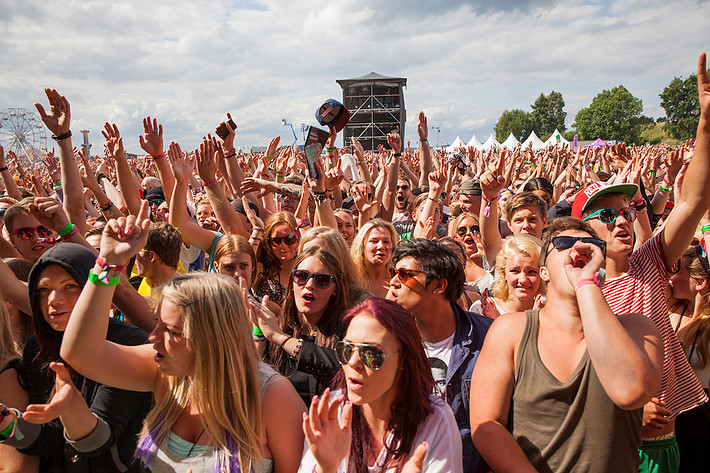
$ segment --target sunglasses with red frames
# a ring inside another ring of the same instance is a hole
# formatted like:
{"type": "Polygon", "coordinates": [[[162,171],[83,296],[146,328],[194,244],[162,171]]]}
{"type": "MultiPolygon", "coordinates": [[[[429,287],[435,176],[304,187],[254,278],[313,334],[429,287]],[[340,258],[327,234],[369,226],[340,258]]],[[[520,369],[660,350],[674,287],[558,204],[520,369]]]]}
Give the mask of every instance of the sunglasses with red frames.
{"type": "Polygon", "coordinates": [[[424,274],[424,271],[406,269],[404,268],[395,269],[390,267],[390,273],[391,277],[397,276],[402,283],[406,283],[410,277],[413,278],[415,274],[424,274]]]}
{"type": "Polygon", "coordinates": [[[298,242],[298,237],[295,232],[291,232],[290,234],[284,237],[269,237],[269,241],[271,245],[275,247],[279,246],[283,243],[290,246],[298,242]]]}
{"type": "Polygon", "coordinates": [[[13,229],[12,233],[19,238],[23,240],[28,240],[32,238],[33,234],[37,234],[39,238],[47,239],[53,235],[53,230],[47,228],[47,227],[41,225],[36,227],[25,227],[17,228],[13,229]]]}
{"type": "Polygon", "coordinates": [[[302,286],[306,284],[310,278],[313,278],[314,285],[318,288],[322,289],[326,289],[330,287],[332,283],[336,278],[332,276],[324,273],[311,273],[305,270],[300,270],[296,269],[292,271],[292,277],[295,284],[302,286]]]}

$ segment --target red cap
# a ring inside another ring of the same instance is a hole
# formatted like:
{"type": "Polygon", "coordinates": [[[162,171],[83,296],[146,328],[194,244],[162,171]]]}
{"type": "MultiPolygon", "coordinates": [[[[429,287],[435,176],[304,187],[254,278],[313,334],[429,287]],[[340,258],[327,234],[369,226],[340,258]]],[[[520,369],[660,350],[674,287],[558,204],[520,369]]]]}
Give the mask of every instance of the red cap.
{"type": "Polygon", "coordinates": [[[575,196],[574,202],[572,206],[572,217],[581,218],[584,211],[594,200],[604,195],[616,193],[626,195],[632,200],[638,190],[638,185],[631,183],[615,184],[611,185],[603,181],[598,181],[585,188],[575,196]]]}

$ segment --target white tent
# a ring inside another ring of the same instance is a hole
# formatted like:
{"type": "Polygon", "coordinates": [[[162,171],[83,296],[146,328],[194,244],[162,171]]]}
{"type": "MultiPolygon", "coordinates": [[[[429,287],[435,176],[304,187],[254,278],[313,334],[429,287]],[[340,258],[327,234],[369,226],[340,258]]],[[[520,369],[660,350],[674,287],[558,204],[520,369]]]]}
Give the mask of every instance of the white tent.
{"type": "Polygon", "coordinates": [[[482,143],[476,138],[475,133],[466,145],[468,147],[473,147],[476,149],[480,149],[482,145],[482,143]]]}
{"type": "Polygon", "coordinates": [[[459,148],[465,146],[465,144],[461,141],[459,137],[457,136],[453,143],[446,148],[446,151],[450,153],[457,152],[458,152],[459,148]]]}
{"type": "Polygon", "coordinates": [[[495,138],[493,134],[492,133],[486,141],[485,141],[481,147],[481,149],[486,150],[487,150],[495,146],[500,146],[500,144],[495,138]]]}
{"type": "Polygon", "coordinates": [[[511,131],[508,137],[501,145],[501,146],[510,150],[514,149],[514,148],[520,144],[520,143],[514,136],[511,131]]]}
{"type": "Polygon", "coordinates": [[[545,146],[552,145],[557,145],[558,143],[561,145],[569,145],[569,141],[564,138],[560,132],[556,129],[555,130],[550,137],[545,143],[545,146]]]}
{"type": "Polygon", "coordinates": [[[522,149],[527,149],[532,142],[532,149],[535,150],[541,149],[545,147],[545,145],[538,137],[533,130],[528,137],[522,144],[522,149]]]}

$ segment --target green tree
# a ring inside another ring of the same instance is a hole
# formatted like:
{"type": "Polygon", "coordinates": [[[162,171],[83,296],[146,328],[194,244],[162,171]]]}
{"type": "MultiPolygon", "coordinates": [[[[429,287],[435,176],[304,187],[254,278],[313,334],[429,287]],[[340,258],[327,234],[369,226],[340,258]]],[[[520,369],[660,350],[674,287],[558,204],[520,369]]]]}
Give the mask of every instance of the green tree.
{"type": "Polygon", "coordinates": [[[556,129],[563,133],[566,129],[565,125],[566,113],[564,110],[565,102],[561,93],[553,91],[547,95],[542,93],[531,106],[532,110],[531,117],[534,123],[534,128],[538,136],[545,141],[556,129]]]}
{"type": "Polygon", "coordinates": [[[504,110],[494,128],[497,140],[502,143],[509,135],[512,132],[515,137],[519,141],[526,139],[533,129],[533,124],[530,113],[518,109],[512,110],[504,110]]]}
{"type": "Polygon", "coordinates": [[[670,135],[676,138],[684,140],[694,137],[697,131],[700,113],[698,98],[697,75],[693,74],[687,78],[675,77],[659,96],[661,99],[661,105],[666,112],[667,120],[666,127],[670,135]]]}
{"type": "Polygon", "coordinates": [[[639,140],[640,126],[640,118],[643,107],[642,100],[633,96],[622,84],[621,85],[610,90],[604,90],[594,98],[590,106],[579,111],[572,126],[576,129],[580,136],[580,139],[589,140],[598,138],[623,140],[628,143],[635,143],[639,140]]]}

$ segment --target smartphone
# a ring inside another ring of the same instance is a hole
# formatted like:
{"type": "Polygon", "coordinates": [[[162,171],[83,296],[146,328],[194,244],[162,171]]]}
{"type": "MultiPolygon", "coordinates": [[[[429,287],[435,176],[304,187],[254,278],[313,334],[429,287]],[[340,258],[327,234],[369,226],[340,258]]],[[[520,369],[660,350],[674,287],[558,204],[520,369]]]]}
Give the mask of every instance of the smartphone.
{"type": "Polygon", "coordinates": [[[309,175],[313,179],[317,179],[317,172],[315,167],[315,163],[322,151],[330,135],[328,131],[311,126],[309,127],[304,147],[309,175]]]}
{"type": "Polygon", "coordinates": [[[455,164],[461,175],[465,175],[467,168],[464,155],[460,153],[454,153],[449,156],[449,164],[455,164]]]}
{"type": "Polygon", "coordinates": [[[227,126],[227,123],[231,128],[232,130],[236,130],[237,126],[233,119],[229,119],[228,122],[222,124],[216,128],[216,133],[223,141],[229,134],[230,130],[227,126]]]}

